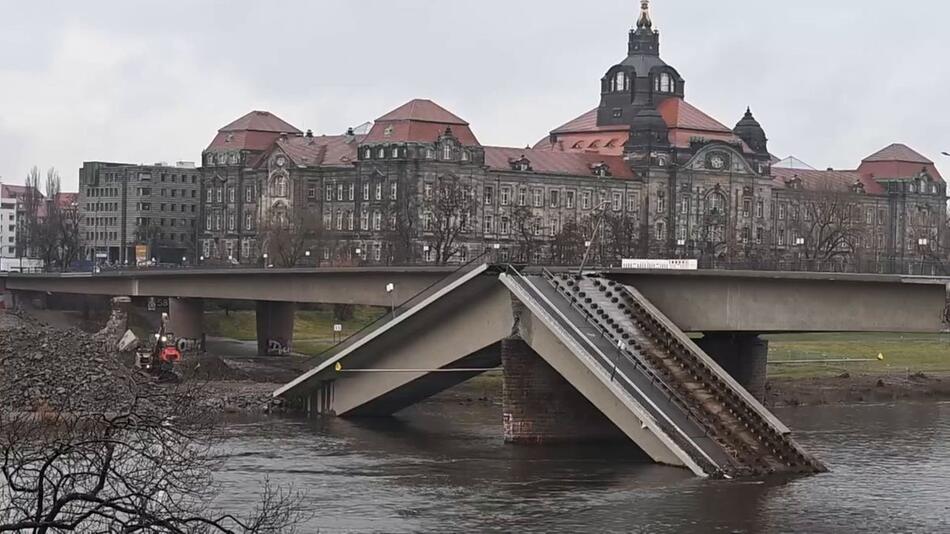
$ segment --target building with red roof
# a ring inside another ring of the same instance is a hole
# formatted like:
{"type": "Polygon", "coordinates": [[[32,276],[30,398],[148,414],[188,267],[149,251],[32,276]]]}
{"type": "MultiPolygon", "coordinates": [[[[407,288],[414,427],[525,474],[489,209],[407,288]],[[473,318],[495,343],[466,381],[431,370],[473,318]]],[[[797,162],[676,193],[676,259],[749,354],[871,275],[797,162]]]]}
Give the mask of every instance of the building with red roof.
{"type": "Polygon", "coordinates": [[[267,111],[253,111],[221,128],[203,153],[201,213],[199,224],[200,254],[209,261],[273,262],[277,250],[287,252],[287,240],[305,239],[312,263],[460,263],[488,250],[499,260],[575,263],[584,242],[600,227],[594,261],[614,264],[622,257],[696,257],[710,264],[777,265],[791,259],[807,261],[809,266],[903,271],[908,259],[927,259],[938,253],[944,239],[946,185],[932,161],[904,145],[887,146],[849,170],[816,170],[793,158],[781,161],[770,153],[765,129],[747,108],[732,128],[688,101],[685,76],[660,56],[660,38],[645,0],[635,25],[628,34],[625,57],[607,69],[600,81],[599,106],[554,129],[532,147],[483,146],[469,122],[430,99],[413,99],[381,115],[371,124],[330,136],[305,132],[267,111]]]}

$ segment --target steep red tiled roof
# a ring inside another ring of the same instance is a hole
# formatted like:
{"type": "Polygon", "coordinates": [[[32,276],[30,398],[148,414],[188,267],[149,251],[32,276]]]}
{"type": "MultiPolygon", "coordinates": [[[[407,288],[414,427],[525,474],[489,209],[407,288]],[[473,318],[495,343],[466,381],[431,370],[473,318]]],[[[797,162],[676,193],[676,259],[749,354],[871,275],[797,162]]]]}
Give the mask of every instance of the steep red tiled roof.
{"type": "Polygon", "coordinates": [[[880,184],[863,176],[859,172],[850,170],[840,171],[827,171],[772,167],[771,171],[773,179],[773,186],[779,188],[786,188],[786,182],[798,178],[802,181],[802,185],[805,190],[820,191],[850,192],[853,185],[858,182],[863,184],[867,194],[882,194],[886,191],[880,184]]]}
{"type": "Polygon", "coordinates": [[[607,164],[611,172],[613,178],[631,179],[635,176],[621,157],[588,153],[566,152],[520,148],[498,147],[485,147],[485,162],[488,167],[495,170],[511,170],[511,161],[520,159],[523,155],[528,159],[534,172],[545,174],[557,174],[592,177],[593,173],[592,167],[602,163],[607,164]]]}
{"type": "Polygon", "coordinates": [[[373,143],[382,142],[419,142],[430,143],[435,141],[450,128],[454,136],[464,145],[480,145],[467,122],[429,100],[413,100],[377,119],[364,141],[373,143]]]}
{"type": "MultiPolygon", "coordinates": [[[[540,150],[583,151],[592,151],[607,155],[622,155],[623,147],[629,136],[629,126],[623,125],[597,126],[597,110],[596,108],[551,131],[557,136],[558,142],[552,146],[549,137],[537,142],[534,148],[540,150]]],[[[692,138],[696,137],[733,143],[740,143],[744,150],[751,151],[729,128],[680,98],[668,98],[659,105],[658,109],[670,129],[670,141],[673,146],[685,148],[690,146],[692,138]]]]}
{"type": "Polygon", "coordinates": [[[318,136],[314,137],[298,136],[277,139],[276,145],[297,165],[309,167],[322,166],[350,166],[357,158],[357,147],[362,140],[363,136],[353,136],[339,135],[337,136],[318,136]]]}
{"type": "Polygon", "coordinates": [[[669,98],[661,102],[657,108],[667,124],[671,128],[724,133],[733,135],[732,130],[695,107],[680,98],[669,98]]]}
{"type": "Polygon", "coordinates": [[[470,124],[429,99],[414,99],[379,118],[377,121],[400,121],[405,120],[469,126],[470,124]]]}
{"type": "Polygon", "coordinates": [[[267,111],[252,111],[220,129],[206,150],[239,150],[260,151],[268,149],[274,142],[280,134],[298,135],[303,134],[300,130],[267,111]]]}
{"type": "Polygon", "coordinates": [[[939,182],[943,183],[943,178],[932,161],[904,144],[894,143],[864,159],[858,169],[863,176],[879,180],[904,180],[914,178],[924,171],[939,182]]]}
{"type": "MultiPolygon", "coordinates": [[[[0,184],[0,196],[6,199],[19,199],[23,197],[27,191],[27,187],[23,185],[0,184]]],[[[38,191],[36,191],[40,198],[45,198],[45,195],[38,191]]]]}
{"type": "Polygon", "coordinates": [[[302,133],[300,130],[273,114],[267,111],[262,111],[254,110],[220,129],[221,132],[251,131],[296,134],[302,133]]]}
{"type": "Polygon", "coordinates": [[[223,150],[242,150],[259,151],[268,149],[281,134],[273,132],[245,131],[228,132],[220,131],[209,145],[208,150],[214,149],[223,150]]]}
{"type": "Polygon", "coordinates": [[[932,164],[932,161],[906,145],[898,143],[894,143],[867,157],[861,161],[868,162],[897,161],[913,163],[932,164]]]}
{"type": "Polygon", "coordinates": [[[78,201],[79,194],[74,192],[62,192],[57,195],[56,200],[60,207],[67,208],[75,205],[78,201]]]}

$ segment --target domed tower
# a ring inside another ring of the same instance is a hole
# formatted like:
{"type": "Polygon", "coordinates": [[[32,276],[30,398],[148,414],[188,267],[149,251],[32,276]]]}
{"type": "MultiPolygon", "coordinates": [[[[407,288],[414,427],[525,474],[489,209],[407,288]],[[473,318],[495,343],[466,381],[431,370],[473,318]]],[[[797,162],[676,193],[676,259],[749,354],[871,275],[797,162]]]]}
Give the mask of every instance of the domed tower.
{"type": "Polygon", "coordinates": [[[768,141],[765,133],[759,122],[754,117],[749,107],[743,118],[738,122],[733,131],[740,138],[758,155],[768,155],[767,141],[768,141]]]}
{"type": "Polygon", "coordinates": [[[630,125],[639,111],[645,108],[654,108],[667,98],[684,96],[685,82],[676,70],[660,58],[660,33],[653,29],[653,23],[649,8],[649,0],[642,0],[640,14],[635,29],[630,29],[626,59],[610,68],[601,81],[601,101],[598,111],[597,126],[621,125],[630,125]]]}
{"type": "Polygon", "coordinates": [[[631,163],[635,165],[640,164],[654,164],[650,156],[657,150],[665,151],[670,148],[669,133],[669,127],[660,113],[654,107],[642,108],[633,119],[630,129],[630,135],[625,147],[625,153],[631,156],[631,163]]]}

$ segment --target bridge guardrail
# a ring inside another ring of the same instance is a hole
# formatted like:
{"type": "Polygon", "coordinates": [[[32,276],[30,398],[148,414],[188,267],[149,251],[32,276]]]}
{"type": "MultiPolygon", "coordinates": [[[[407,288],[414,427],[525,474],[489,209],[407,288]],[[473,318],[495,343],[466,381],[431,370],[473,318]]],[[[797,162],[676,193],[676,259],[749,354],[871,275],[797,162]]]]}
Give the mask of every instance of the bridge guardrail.
{"type": "Polygon", "coordinates": [[[449,285],[454,281],[467,273],[477,266],[483,264],[486,257],[491,255],[492,251],[487,250],[442,278],[413,295],[387,313],[381,316],[372,322],[367,324],[340,342],[307,360],[307,365],[317,365],[350,347],[374,331],[397,318],[405,312],[424,300],[430,295],[449,285]]]}

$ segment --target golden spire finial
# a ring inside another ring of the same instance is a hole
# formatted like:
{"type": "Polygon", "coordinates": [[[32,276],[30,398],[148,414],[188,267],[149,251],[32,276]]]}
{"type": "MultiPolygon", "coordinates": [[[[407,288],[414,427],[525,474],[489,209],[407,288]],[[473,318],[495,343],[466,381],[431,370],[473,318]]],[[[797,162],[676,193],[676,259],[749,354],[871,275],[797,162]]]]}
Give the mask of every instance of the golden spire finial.
{"type": "Polygon", "coordinates": [[[652,28],[652,20],[650,15],[649,4],[650,4],[649,0],[641,0],[641,11],[640,16],[637,23],[637,28],[645,28],[649,29],[652,28]]]}

